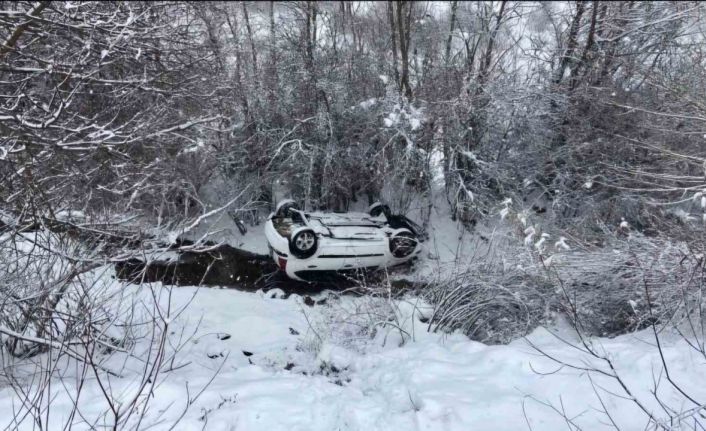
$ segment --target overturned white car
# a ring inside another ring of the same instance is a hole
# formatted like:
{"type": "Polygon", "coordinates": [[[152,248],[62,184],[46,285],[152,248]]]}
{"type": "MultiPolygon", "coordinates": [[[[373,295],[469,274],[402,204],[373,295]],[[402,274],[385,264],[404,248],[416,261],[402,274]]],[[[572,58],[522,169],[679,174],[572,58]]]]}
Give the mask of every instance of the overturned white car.
{"type": "Polygon", "coordinates": [[[390,214],[388,207],[377,203],[372,205],[366,213],[338,213],[306,212],[299,210],[295,202],[291,200],[286,200],[279,203],[274,213],[270,214],[265,225],[265,232],[272,256],[279,267],[291,278],[305,281],[314,279],[324,271],[337,271],[357,269],[370,269],[394,266],[408,261],[418,255],[421,251],[420,241],[423,235],[420,227],[404,216],[390,214]]]}

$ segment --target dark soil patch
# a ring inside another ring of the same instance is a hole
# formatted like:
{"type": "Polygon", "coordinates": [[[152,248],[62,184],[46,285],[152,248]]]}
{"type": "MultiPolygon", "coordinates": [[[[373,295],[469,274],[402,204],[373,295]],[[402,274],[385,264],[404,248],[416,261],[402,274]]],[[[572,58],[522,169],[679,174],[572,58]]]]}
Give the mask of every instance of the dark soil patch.
{"type": "MultiPolygon", "coordinates": [[[[213,244],[206,244],[207,250],[203,251],[189,251],[179,252],[176,260],[162,261],[158,260],[147,263],[142,260],[135,258],[115,263],[117,278],[133,282],[161,282],[168,285],[185,286],[196,286],[200,285],[211,286],[237,287],[247,289],[256,289],[264,287],[266,283],[266,276],[277,271],[277,267],[268,256],[260,255],[237,249],[226,244],[217,245],[213,244]]],[[[189,245],[184,243],[173,246],[176,248],[182,245],[189,245]]]]}

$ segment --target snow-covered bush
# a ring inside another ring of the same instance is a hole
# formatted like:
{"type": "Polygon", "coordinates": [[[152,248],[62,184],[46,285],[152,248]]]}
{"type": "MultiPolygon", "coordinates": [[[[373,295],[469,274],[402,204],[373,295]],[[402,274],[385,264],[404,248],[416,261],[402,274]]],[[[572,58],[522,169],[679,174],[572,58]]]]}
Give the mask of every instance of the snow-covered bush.
{"type": "Polygon", "coordinates": [[[644,237],[635,235],[628,240],[614,240],[602,248],[566,252],[554,258],[548,271],[560,290],[559,295],[566,311],[570,311],[583,332],[590,335],[612,336],[645,328],[653,324],[674,324],[676,319],[687,315],[702,306],[699,297],[704,279],[703,270],[703,258],[689,250],[687,244],[661,239],[644,237]]]}
{"type": "Polygon", "coordinates": [[[611,229],[606,227],[600,244],[581,242],[541,216],[508,198],[495,206],[493,212],[501,224],[510,230],[496,229],[486,241],[487,252],[481,250],[464,267],[432,281],[424,294],[436,308],[431,328],[442,329],[459,329],[476,339],[494,342],[506,342],[525,334],[539,324],[546,323],[559,313],[569,316],[585,335],[614,336],[642,329],[652,324],[668,324],[677,316],[694,317],[702,305],[698,299],[703,281],[703,246],[696,241],[690,243],[659,237],[647,237],[636,232],[625,219],[611,229]]]}
{"type": "Polygon", "coordinates": [[[527,334],[537,327],[548,322],[550,318],[551,305],[554,298],[554,291],[548,279],[539,275],[532,275],[520,270],[494,271],[479,269],[466,271],[440,280],[429,286],[426,297],[434,306],[434,311],[430,318],[429,328],[433,330],[460,330],[472,339],[487,343],[507,343],[527,334]]]}
{"type": "MultiPolygon", "coordinates": [[[[479,262],[465,270],[435,281],[424,292],[426,299],[436,307],[430,323],[430,329],[460,330],[474,339],[485,342],[504,343],[525,335],[537,326],[548,323],[558,313],[565,315],[587,336],[614,336],[646,328],[653,324],[675,324],[675,319],[687,321],[697,316],[704,305],[700,300],[704,281],[702,256],[689,251],[686,244],[635,236],[627,240],[615,239],[604,247],[590,249],[578,248],[542,255],[535,246],[542,241],[553,247],[548,239],[535,238],[528,244],[526,253],[506,254],[504,268],[479,262]]],[[[566,239],[559,239],[554,246],[565,244],[566,239]]]]}
{"type": "Polygon", "coordinates": [[[152,392],[189,338],[188,333],[177,343],[166,341],[171,332],[171,320],[184,310],[171,304],[169,289],[145,284],[129,285],[115,280],[113,268],[103,253],[112,249],[114,258],[119,259],[117,251],[105,243],[101,245],[78,238],[70,232],[56,232],[46,229],[21,232],[11,231],[0,234],[0,372],[0,387],[8,386],[14,391],[17,402],[13,417],[3,418],[12,426],[23,427],[31,423],[38,429],[51,429],[57,426],[47,413],[57,398],[71,400],[63,407],[62,428],[93,426],[98,423],[118,429],[139,428],[139,423],[148,410],[152,392]],[[97,394],[84,391],[87,378],[97,382],[102,390],[97,394]]]}

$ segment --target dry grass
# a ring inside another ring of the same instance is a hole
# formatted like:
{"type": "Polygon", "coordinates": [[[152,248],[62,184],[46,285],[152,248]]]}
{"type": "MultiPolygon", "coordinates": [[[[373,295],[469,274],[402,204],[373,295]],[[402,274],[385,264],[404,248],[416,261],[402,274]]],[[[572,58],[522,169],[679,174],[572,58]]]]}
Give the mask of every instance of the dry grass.
{"type": "Polygon", "coordinates": [[[699,307],[704,282],[703,257],[695,253],[684,243],[679,243],[664,239],[632,236],[626,239],[612,239],[607,246],[593,249],[579,249],[543,256],[520,246],[506,250],[502,265],[489,265],[483,260],[449,276],[441,277],[429,285],[423,292],[424,297],[436,307],[429,327],[436,330],[459,330],[476,340],[491,343],[504,343],[525,335],[539,325],[548,323],[556,313],[568,314],[586,335],[613,336],[645,328],[652,323],[674,323],[699,307]],[[528,254],[534,257],[528,260],[528,254]]]}

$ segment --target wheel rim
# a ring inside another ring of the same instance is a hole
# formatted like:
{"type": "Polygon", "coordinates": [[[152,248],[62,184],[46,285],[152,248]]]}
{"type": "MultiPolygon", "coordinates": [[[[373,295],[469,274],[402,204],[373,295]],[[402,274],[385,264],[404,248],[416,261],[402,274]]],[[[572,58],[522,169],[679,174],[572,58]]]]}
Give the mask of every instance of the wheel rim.
{"type": "Polygon", "coordinates": [[[315,238],[313,234],[309,232],[306,232],[299,234],[295,241],[296,246],[299,250],[306,251],[312,248],[315,242],[315,238]]]}

